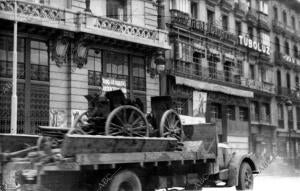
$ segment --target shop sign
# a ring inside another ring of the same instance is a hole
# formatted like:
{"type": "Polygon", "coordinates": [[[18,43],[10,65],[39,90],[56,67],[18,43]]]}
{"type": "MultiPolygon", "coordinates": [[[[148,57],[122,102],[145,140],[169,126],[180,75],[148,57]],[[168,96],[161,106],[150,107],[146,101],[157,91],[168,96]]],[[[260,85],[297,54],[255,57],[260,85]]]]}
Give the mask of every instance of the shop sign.
{"type": "Polygon", "coordinates": [[[296,59],[290,56],[286,55],[284,55],[283,58],[284,60],[291,63],[296,64],[296,59]]]}
{"type": "Polygon", "coordinates": [[[126,96],[127,92],[127,87],[126,80],[121,79],[117,79],[104,77],[102,79],[102,84],[103,92],[114,91],[112,90],[117,90],[121,89],[125,96],[126,96]]]}
{"type": "Polygon", "coordinates": [[[241,35],[239,37],[239,44],[246,47],[253,49],[257,51],[265,54],[270,55],[270,47],[262,44],[262,43],[255,41],[247,37],[245,37],[241,35]]]}
{"type": "Polygon", "coordinates": [[[193,116],[196,117],[200,118],[203,123],[205,123],[206,106],[207,102],[207,94],[206,92],[194,91],[193,92],[193,116]]]}

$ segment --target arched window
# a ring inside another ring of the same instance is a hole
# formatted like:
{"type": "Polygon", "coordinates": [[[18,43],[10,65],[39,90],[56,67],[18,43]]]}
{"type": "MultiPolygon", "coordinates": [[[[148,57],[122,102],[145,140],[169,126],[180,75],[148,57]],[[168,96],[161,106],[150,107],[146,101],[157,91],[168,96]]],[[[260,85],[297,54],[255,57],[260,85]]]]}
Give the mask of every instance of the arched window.
{"type": "Polygon", "coordinates": [[[280,51],[280,41],[278,37],[275,37],[275,50],[278,54],[280,51]]]}
{"type": "Polygon", "coordinates": [[[298,56],[298,48],[295,44],[293,50],[294,54],[294,57],[297,58],[298,58],[299,54],[298,56]]]}
{"type": "Polygon", "coordinates": [[[274,20],[277,21],[278,19],[278,10],[276,6],[274,6],[273,9],[274,16],[274,20]]]}
{"type": "Polygon", "coordinates": [[[286,40],[285,42],[285,52],[288,56],[289,54],[289,44],[286,40]]]}
{"type": "Polygon", "coordinates": [[[283,21],[286,26],[287,22],[287,15],[286,11],[283,11],[282,15],[283,13],[283,21]]]}

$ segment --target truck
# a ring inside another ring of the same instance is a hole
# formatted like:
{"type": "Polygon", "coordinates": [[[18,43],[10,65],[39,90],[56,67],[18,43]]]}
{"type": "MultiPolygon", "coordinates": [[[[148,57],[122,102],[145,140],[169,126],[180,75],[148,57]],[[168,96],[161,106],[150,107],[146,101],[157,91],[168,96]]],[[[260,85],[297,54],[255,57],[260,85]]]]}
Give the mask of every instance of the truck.
{"type": "Polygon", "coordinates": [[[253,175],[259,172],[254,155],[249,154],[239,155],[225,143],[218,143],[217,128],[215,124],[205,123],[200,123],[188,116],[179,115],[172,107],[172,99],[168,96],[158,96],[151,99],[152,114],[143,114],[139,100],[134,101],[126,100],[120,92],[115,91],[107,93],[105,98],[96,97],[87,97],[91,106],[90,110],[81,114],[75,121],[71,128],[40,127],[41,134],[37,136],[33,135],[20,135],[0,134],[1,190],[17,190],[78,191],[127,191],[182,190],[200,190],[204,187],[229,187],[236,186],[237,190],[247,190],[253,188],[254,179],[253,175]]]}

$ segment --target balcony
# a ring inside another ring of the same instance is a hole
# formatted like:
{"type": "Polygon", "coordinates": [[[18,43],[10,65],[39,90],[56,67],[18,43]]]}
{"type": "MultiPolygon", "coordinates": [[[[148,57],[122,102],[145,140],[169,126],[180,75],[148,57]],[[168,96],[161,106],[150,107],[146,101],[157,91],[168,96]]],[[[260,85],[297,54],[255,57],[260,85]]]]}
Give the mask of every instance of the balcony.
{"type": "Polygon", "coordinates": [[[197,63],[184,61],[177,59],[178,60],[174,60],[173,65],[171,71],[172,74],[183,77],[191,79],[207,81],[214,81],[219,83],[222,84],[241,86],[241,79],[240,75],[234,74],[234,72],[232,71],[222,71],[215,69],[217,68],[209,67],[202,67],[201,64],[197,63]]]}
{"type": "Polygon", "coordinates": [[[268,15],[265,14],[261,12],[258,12],[258,27],[265,30],[269,32],[270,30],[270,28],[268,22],[268,15]]]}
{"type": "MultiPolygon", "coordinates": [[[[66,30],[74,32],[83,32],[120,40],[132,42],[145,45],[167,49],[169,48],[168,41],[168,35],[167,31],[152,29],[135,25],[121,21],[103,17],[99,17],[86,13],[81,13],[70,10],[55,8],[48,6],[32,3],[17,1],[17,8],[18,12],[17,21],[19,22],[42,26],[62,30],[66,30]]],[[[10,20],[14,20],[14,1],[0,1],[0,19],[10,20]]]]}
{"type": "Polygon", "coordinates": [[[221,1],[222,0],[206,0],[206,3],[212,6],[214,6],[218,5],[221,1]]]}
{"type": "Polygon", "coordinates": [[[257,11],[252,9],[249,9],[247,14],[246,17],[246,18],[248,22],[249,23],[253,25],[256,25],[258,21],[258,18],[257,11]]]}
{"type": "Polygon", "coordinates": [[[234,8],[234,12],[237,17],[242,18],[246,15],[247,5],[245,3],[237,2],[239,3],[235,3],[234,8]]]}
{"type": "Polygon", "coordinates": [[[299,59],[297,59],[293,57],[286,55],[277,51],[275,51],[274,54],[274,59],[275,64],[279,66],[283,66],[289,69],[295,69],[296,71],[300,71],[300,63],[299,59]]]}
{"type": "Polygon", "coordinates": [[[243,84],[242,85],[251,89],[252,89],[263,92],[271,94],[275,94],[275,85],[274,87],[273,83],[266,82],[262,82],[255,80],[249,79],[245,79],[243,84]]]}
{"type": "Polygon", "coordinates": [[[230,0],[222,0],[220,6],[220,8],[224,11],[229,12],[233,10],[234,6],[234,2],[230,0]]]}
{"type": "Polygon", "coordinates": [[[178,26],[183,27],[189,30],[192,29],[193,31],[201,33],[206,35],[212,37],[216,38],[220,40],[229,42],[233,44],[237,41],[237,36],[234,34],[227,31],[225,31],[217,27],[217,25],[210,23],[206,23],[202,21],[194,19],[191,19],[187,13],[182,12],[178,10],[170,10],[171,16],[171,24],[176,25],[180,25],[178,26]]]}
{"type": "Polygon", "coordinates": [[[188,14],[181,11],[172,9],[171,11],[170,9],[171,19],[171,24],[176,24],[185,26],[189,26],[190,24],[190,18],[188,14]]]}
{"type": "Polygon", "coordinates": [[[276,90],[276,92],[278,96],[287,97],[293,100],[298,100],[299,102],[300,98],[300,92],[299,88],[295,89],[291,89],[284,87],[277,87],[276,90]]]}
{"type": "Polygon", "coordinates": [[[284,33],[285,29],[284,24],[276,19],[275,18],[272,22],[273,31],[277,33],[277,34],[281,34],[284,33]]]}

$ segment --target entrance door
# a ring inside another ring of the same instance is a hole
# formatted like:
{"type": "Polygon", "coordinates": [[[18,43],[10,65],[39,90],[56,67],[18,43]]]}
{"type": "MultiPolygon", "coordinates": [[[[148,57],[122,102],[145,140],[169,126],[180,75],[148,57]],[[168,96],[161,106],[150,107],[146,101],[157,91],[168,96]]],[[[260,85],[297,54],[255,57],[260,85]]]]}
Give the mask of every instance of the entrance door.
{"type": "MultiPolygon", "coordinates": [[[[17,74],[18,80],[17,92],[18,100],[17,127],[17,133],[36,134],[38,131],[37,127],[40,125],[49,125],[49,65],[48,46],[45,41],[40,41],[24,38],[18,38],[18,70],[17,74]]],[[[0,83],[1,87],[0,92],[0,133],[9,133],[10,131],[11,102],[12,84],[11,80],[12,78],[12,59],[13,41],[11,36],[0,36],[0,83]]]]}

